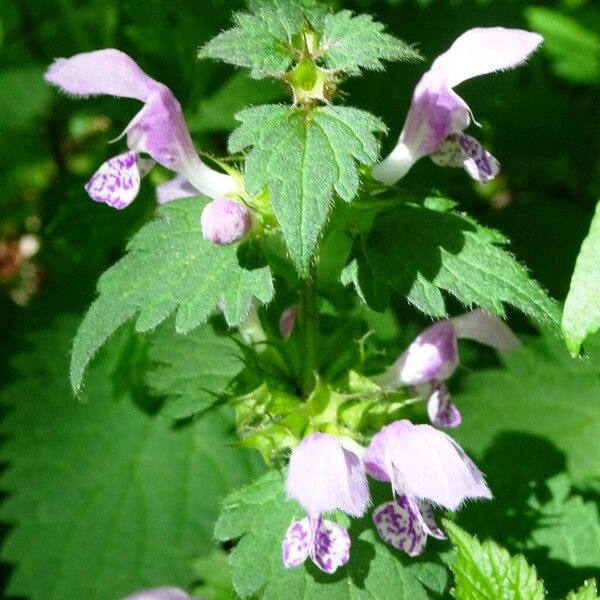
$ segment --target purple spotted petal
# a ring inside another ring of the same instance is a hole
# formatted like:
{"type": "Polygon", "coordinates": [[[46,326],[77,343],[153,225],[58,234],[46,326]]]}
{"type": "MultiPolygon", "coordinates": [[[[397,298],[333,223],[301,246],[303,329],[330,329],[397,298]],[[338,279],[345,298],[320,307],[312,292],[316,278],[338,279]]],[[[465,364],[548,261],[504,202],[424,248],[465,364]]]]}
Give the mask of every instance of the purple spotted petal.
{"type": "Polygon", "coordinates": [[[307,517],[299,521],[295,521],[288,529],[284,538],[282,547],[283,561],[286,568],[293,568],[303,563],[309,555],[312,545],[313,536],[311,530],[310,519],[307,517]]]}
{"type": "Polygon", "coordinates": [[[162,205],[173,200],[189,197],[199,196],[200,192],[189,183],[183,176],[177,175],[177,176],[161,185],[157,186],[156,191],[156,198],[158,203],[162,205]]]}
{"type": "Polygon", "coordinates": [[[503,321],[478,309],[451,319],[458,338],[467,338],[489,346],[501,352],[508,352],[520,346],[520,341],[503,321]]]}
{"type": "Polygon", "coordinates": [[[338,568],[348,563],[351,543],[347,530],[342,526],[331,521],[319,518],[315,531],[314,539],[311,553],[311,557],[314,563],[324,572],[330,574],[334,573],[338,568]]]}
{"type": "Polygon", "coordinates": [[[427,402],[427,411],[431,422],[438,427],[451,428],[455,428],[459,426],[462,420],[461,414],[455,405],[451,401],[449,392],[445,384],[440,383],[435,385],[431,394],[427,402]]]}
{"type": "Polygon", "coordinates": [[[376,508],[373,513],[373,521],[380,536],[384,541],[397,549],[402,550],[410,556],[415,556],[421,554],[425,547],[427,539],[427,530],[415,501],[407,493],[398,496],[396,500],[385,503],[376,508]]]}
{"type": "Polygon", "coordinates": [[[390,482],[398,494],[409,492],[421,500],[426,500],[455,511],[465,500],[471,498],[491,498],[491,493],[481,473],[456,442],[444,433],[428,425],[414,425],[406,420],[393,422],[374,436],[364,457],[364,462],[367,472],[377,479],[390,482]]]}
{"type": "Polygon", "coordinates": [[[438,539],[443,540],[447,538],[444,533],[437,525],[432,508],[427,503],[420,501],[415,501],[428,534],[438,539]]]}
{"type": "Polygon", "coordinates": [[[293,451],[290,458],[286,486],[288,495],[298,501],[310,516],[340,510],[357,518],[363,515],[369,502],[369,492],[365,473],[360,459],[352,452],[342,447],[337,438],[331,435],[319,433],[313,433],[306,437],[293,451]]]}
{"type": "MultiPolygon", "coordinates": [[[[466,79],[494,71],[518,66],[538,47],[542,40],[541,36],[526,31],[497,28],[478,28],[466,32],[457,39],[448,51],[438,57],[416,86],[409,111],[397,145],[389,156],[373,168],[372,174],[375,179],[390,185],[402,178],[421,157],[438,153],[449,136],[462,134],[472,120],[471,110],[465,101],[454,92],[453,88],[466,79]]],[[[456,163],[459,157],[464,155],[459,163],[477,180],[486,181],[493,177],[499,166],[496,160],[479,145],[475,146],[468,140],[462,140],[461,152],[455,156],[458,147],[444,148],[441,160],[448,164],[456,163]]]]}
{"type": "Polygon", "coordinates": [[[154,588],[141,591],[128,596],[121,600],[199,600],[191,597],[181,589],[174,587],[162,587],[160,588],[154,588]]]}
{"type": "Polygon", "coordinates": [[[105,203],[112,207],[120,210],[126,208],[134,200],[138,193],[141,179],[147,170],[148,161],[142,161],[133,152],[126,152],[113,158],[102,164],[85,186],[86,191],[93,200],[105,203]]]}
{"type": "Polygon", "coordinates": [[[147,153],[158,163],[182,175],[200,192],[212,198],[224,195],[234,190],[236,186],[234,178],[211,169],[200,160],[195,150],[178,101],[167,87],[146,75],[130,57],[116,49],[106,49],[79,54],[67,59],[58,59],[48,70],[45,76],[46,81],[73,95],[84,96],[103,94],[137,99],[145,104],[125,129],[129,149],[136,153],[147,153]]]}
{"type": "Polygon", "coordinates": [[[431,155],[432,161],[441,166],[459,167],[463,167],[470,176],[481,183],[487,183],[496,177],[500,170],[500,162],[490,153],[474,138],[466,134],[450,135],[435,154],[431,155]]]}
{"type": "Polygon", "coordinates": [[[524,62],[539,46],[543,40],[541,35],[523,30],[498,27],[490,28],[475,28],[467,31],[457,38],[450,48],[436,59],[430,69],[444,78],[449,86],[453,87],[468,79],[497,71],[515,68],[524,62]]]}

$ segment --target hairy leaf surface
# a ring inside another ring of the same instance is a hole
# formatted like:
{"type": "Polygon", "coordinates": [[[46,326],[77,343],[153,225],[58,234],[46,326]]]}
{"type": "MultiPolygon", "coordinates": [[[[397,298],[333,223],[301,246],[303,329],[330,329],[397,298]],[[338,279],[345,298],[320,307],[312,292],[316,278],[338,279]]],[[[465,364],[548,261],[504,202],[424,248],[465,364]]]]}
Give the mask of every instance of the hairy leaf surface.
{"type": "Polygon", "coordinates": [[[380,70],[384,69],[383,60],[394,61],[416,60],[421,57],[416,50],[402,41],[385,32],[382,24],[373,20],[371,16],[363,14],[355,16],[348,10],[325,16],[322,38],[320,47],[324,54],[327,64],[330,68],[343,70],[352,74],[359,74],[361,69],[374,70],[380,70]]]}
{"type": "Polygon", "coordinates": [[[542,325],[556,331],[559,319],[559,307],[532,278],[524,267],[501,246],[507,241],[495,231],[482,227],[466,216],[452,212],[444,212],[411,204],[404,204],[378,217],[364,247],[365,254],[359,262],[357,278],[361,280],[361,271],[366,271],[365,278],[371,279],[370,272],[387,282],[388,286],[405,296],[409,302],[424,313],[433,317],[442,317],[447,314],[442,292],[449,293],[468,307],[479,306],[488,312],[503,317],[505,313],[504,304],[512,305],[542,325]]]}
{"type": "Polygon", "coordinates": [[[569,293],[566,299],[562,322],[563,333],[570,352],[575,355],[579,353],[583,342],[587,336],[600,328],[600,203],[599,203],[588,234],[582,245],[576,264],[571,283],[569,293]]]}
{"type": "Polygon", "coordinates": [[[542,582],[538,580],[535,569],[527,564],[523,556],[519,555],[511,557],[508,552],[491,540],[481,543],[454,524],[446,521],[445,526],[448,534],[456,549],[456,556],[452,562],[451,567],[457,581],[452,591],[452,596],[458,600],[544,600],[545,594],[542,582]]]}
{"type": "Polygon", "coordinates": [[[251,146],[245,166],[247,190],[254,195],[265,188],[269,189],[271,202],[282,231],[289,254],[299,272],[304,275],[315,252],[319,236],[330,210],[334,191],[345,201],[351,201],[358,191],[359,179],[357,164],[371,165],[378,159],[379,145],[374,133],[385,131],[385,126],[380,120],[368,113],[355,108],[334,106],[321,107],[309,112],[280,105],[266,105],[243,110],[236,117],[243,123],[232,135],[229,143],[230,151],[235,153],[251,146]]]}
{"type": "Polygon", "coordinates": [[[217,335],[209,324],[200,327],[186,335],[179,334],[166,327],[161,328],[152,338],[149,350],[149,358],[154,364],[152,369],[147,372],[146,380],[152,393],[168,399],[162,413],[166,416],[175,419],[189,418],[205,410],[218,401],[230,382],[244,367],[238,347],[231,337],[217,335]]]}
{"type": "Polygon", "coordinates": [[[213,548],[212,529],[219,499],[258,471],[254,457],[233,447],[234,434],[230,416],[224,412],[212,413],[188,426],[172,429],[167,420],[148,414],[132,402],[131,392],[115,397],[113,357],[122,351],[112,343],[91,369],[84,404],[73,399],[66,377],[68,350],[76,320],[61,320],[53,330],[34,335],[31,351],[19,358],[17,367],[23,379],[3,391],[2,403],[9,411],[2,424],[0,459],[8,465],[1,478],[0,488],[9,495],[0,508],[0,518],[13,526],[2,547],[2,559],[16,566],[8,587],[8,594],[39,600],[120,598],[138,589],[168,584],[187,587],[191,578],[191,559],[213,548]]]}
{"type": "Polygon", "coordinates": [[[273,287],[270,270],[266,267],[250,271],[239,266],[235,245],[219,246],[203,239],[199,222],[206,199],[192,198],[178,200],[161,208],[157,219],[144,226],[133,238],[128,246],[128,253],[117,263],[102,275],[98,283],[98,297],[93,303],[80,326],[74,341],[70,372],[72,387],[77,390],[81,387],[85,368],[103,343],[125,322],[137,316],[136,331],[143,332],[151,330],[176,311],[175,327],[178,332],[187,333],[206,321],[220,302],[228,324],[234,326],[242,322],[249,312],[253,299],[267,303],[273,296],[273,287]]]}

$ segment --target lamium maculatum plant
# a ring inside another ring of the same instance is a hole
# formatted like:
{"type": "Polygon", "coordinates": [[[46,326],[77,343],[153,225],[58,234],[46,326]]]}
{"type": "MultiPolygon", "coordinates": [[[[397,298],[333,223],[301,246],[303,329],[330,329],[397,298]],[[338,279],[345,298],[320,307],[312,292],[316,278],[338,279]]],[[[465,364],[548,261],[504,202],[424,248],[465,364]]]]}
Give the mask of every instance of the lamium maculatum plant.
{"type": "MultiPolygon", "coordinates": [[[[470,107],[456,91],[465,80],[525,65],[543,41],[541,35],[518,29],[483,27],[463,32],[433,63],[416,49],[417,40],[400,41],[372,18],[307,0],[251,0],[248,11],[236,14],[233,27],[202,43],[196,58],[216,60],[249,70],[250,78],[278,81],[286,101],[246,107],[235,115],[239,124],[228,139],[228,156],[202,157],[189,133],[181,106],[170,89],[144,72],[133,58],[116,49],[102,49],[56,60],[46,71],[46,81],[72,97],[104,95],[137,100],[143,105],[115,142],[115,153],[90,178],[84,189],[93,200],[121,210],[133,203],[149,171],[159,165],[175,177],[156,187],[157,216],[132,237],[126,255],[100,277],[97,295],[75,337],[71,359],[71,384],[80,393],[86,368],[106,341],[128,321],[139,335],[168,330],[174,347],[155,359],[169,375],[162,415],[184,425],[226,405],[234,416],[240,446],[261,454],[267,472],[253,483],[225,499],[215,530],[217,540],[228,543],[233,585],[238,596],[294,597],[305,588],[309,597],[325,597],[343,583],[353,596],[375,584],[403,590],[403,598],[424,598],[428,583],[412,571],[413,558],[429,549],[432,562],[447,543],[445,529],[434,517],[455,512],[468,500],[493,500],[493,486],[452,436],[467,416],[450,398],[451,377],[459,366],[459,341],[466,338],[505,354],[520,344],[505,322],[508,305],[544,328],[557,330],[559,308],[506,248],[506,239],[460,210],[459,203],[442,195],[434,178],[425,190],[410,182],[415,163],[428,156],[436,165],[465,168],[464,186],[487,184],[500,174],[502,156],[495,157],[470,133],[478,124],[470,107]],[[367,71],[383,71],[389,61],[418,63],[423,68],[397,143],[386,158],[380,156],[381,144],[397,135],[379,117],[354,106],[343,84],[367,71]],[[423,332],[400,322],[400,338],[390,343],[371,326],[373,314],[422,314],[423,332]],[[204,350],[193,362],[175,345],[196,341],[204,350]]],[[[169,588],[141,593],[140,598],[187,598],[184,592],[169,588]]],[[[469,99],[477,115],[478,97],[469,99]]]]}

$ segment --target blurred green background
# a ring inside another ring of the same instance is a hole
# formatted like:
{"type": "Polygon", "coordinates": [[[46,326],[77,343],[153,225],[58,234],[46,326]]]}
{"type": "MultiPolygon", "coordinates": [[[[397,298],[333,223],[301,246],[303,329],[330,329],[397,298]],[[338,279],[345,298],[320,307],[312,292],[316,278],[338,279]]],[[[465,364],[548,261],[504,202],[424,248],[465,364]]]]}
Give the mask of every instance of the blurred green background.
{"type": "MultiPolygon", "coordinates": [[[[34,448],[47,444],[46,431],[63,432],[62,420],[46,418],[61,413],[63,404],[38,409],[36,393],[58,385],[63,403],[76,405],[65,383],[68,343],[76,319],[64,315],[80,315],[92,300],[97,276],[121,255],[128,237],[154,212],[153,186],[145,181],[139,199],[124,213],[89,201],[82,187],[98,165],[125,146],[118,141],[112,149],[106,143],[118,135],[138,109],[137,102],[103,97],[83,101],[70,99],[45,85],[41,75],[54,58],[103,47],[116,47],[130,54],[152,77],[169,85],[182,104],[196,145],[207,151],[223,155],[228,132],[236,125],[232,115],[246,104],[275,101],[286,94],[277,84],[253,81],[228,66],[194,60],[197,47],[229,24],[231,11],[242,7],[242,2],[221,0],[2,0],[0,7],[0,362],[0,384],[6,389],[0,415],[7,418],[0,431],[8,448],[0,456],[9,466],[0,482],[4,500],[1,537],[29,518],[36,523],[29,535],[8,535],[0,575],[0,590],[16,564],[31,565],[18,572],[9,597],[58,598],[60,592],[44,595],[45,586],[67,570],[37,536],[45,536],[44,494],[34,502],[9,465],[23,459],[22,479],[44,479],[47,464],[52,462],[51,450],[36,464],[34,448]],[[17,419],[12,417],[15,401],[30,408],[17,419]],[[37,582],[30,581],[35,566],[47,572],[37,582]],[[35,333],[51,328],[64,332],[54,337],[35,333]],[[15,365],[13,357],[27,353],[15,365]],[[22,490],[13,498],[13,487],[22,490]]],[[[459,89],[484,127],[478,136],[503,163],[501,178],[484,188],[470,183],[461,170],[439,169],[424,159],[415,166],[407,183],[424,189],[436,187],[484,222],[498,228],[512,239],[514,252],[558,300],[565,298],[575,259],[600,193],[600,7],[595,0],[528,2],[520,0],[342,0],[333,5],[373,13],[395,34],[419,47],[429,63],[461,33],[474,26],[502,26],[534,29],[546,36],[544,46],[527,67],[466,82],[459,89]]],[[[383,151],[394,145],[409,105],[412,90],[426,65],[391,65],[387,73],[370,73],[346,83],[347,101],[382,117],[392,130],[383,151]]],[[[509,432],[494,441],[506,458],[499,469],[515,469],[514,481],[527,486],[561,471],[562,457],[545,441],[527,440],[509,432]],[[547,457],[524,468],[519,459],[522,452],[547,457]],[[548,473],[531,475],[543,463],[548,473]]],[[[533,542],[527,556],[537,563],[551,590],[560,594],[594,572],[593,565],[554,559],[533,542]]],[[[511,536],[507,528],[522,526],[507,518],[504,504],[498,504],[495,512],[475,514],[463,524],[474,533],[490,534],[510,548],[527,552],[526,534],[511,536]]],[[[248,478],[244,472],[214,490],[215,498],[248,478]]],[[[98,577],[107,577],[120,561],[109,559],[98,577]]],[[[150,176],[154,183],[165,181],[167,174],[156,168],[150,176]]],[[[140,566],[139,585],[153,581],[140,566]]],[[[487,469],[493,471],[497,454],[488,454],[487,469]]],[[[186,576],[163,570],[180,584],[186,576]]],[[[105,598],[99,590],[82,597],[105,598]]],[[[581,503],[596,498],[582,491],[581,503]]],[[[214,506],[204,526],[209,531],[214,506]]]]}

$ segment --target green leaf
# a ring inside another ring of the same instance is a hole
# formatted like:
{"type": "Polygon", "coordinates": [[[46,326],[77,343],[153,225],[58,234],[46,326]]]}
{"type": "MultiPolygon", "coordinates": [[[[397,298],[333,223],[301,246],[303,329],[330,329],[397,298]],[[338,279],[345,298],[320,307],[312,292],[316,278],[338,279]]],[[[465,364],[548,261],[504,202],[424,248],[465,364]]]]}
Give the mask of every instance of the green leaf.
{"type": "Polygon", "coordinates": [[[600,82],[600,35],[585,27],[575,19],[552,9],[540,6],[528,7],[525,11],[525,15],[530,27],[544,36],[543,51],[548,53],[552,59],[554,71],[558,76],[575,83],[584,84],[596,84],[600,82]]]}
{"type": "Polygon", "coordinates": [[[250,271],[239,266],[236,253],[236,245],[218,246],[203,239],[199,224],[200,215],[208,199],[190,198],[167,204],[158,211],[159,218],[144,226],[133,238],[128,246],[128,254],[102,275],[98,283],[99,296],[92,305],[80,326],[74,341],[70,374],[72,386],[76,390],[80,389],[86,366],[109,336],[123,324],[137,315],[136,330],[142,332],[150,331],[177,310],[175,324],[177,332],[186,333],[203,323],[216,309],[217,303],[222,302],[224,315],[229,325],[233,326],[242,322],[247,315],[254,297],[265,304],[273,297],[273,286],[270,271],[267,267],[250,271]]]}
{"type": "Polygon", "coordinates": [[[210,325],[205,325],[186,335],[181,335],[166,327],[161,327],[152,338],[148,355],[154,366],[146,375],[146,381],[152,394],[166,398],[167,402],[163,409],[163,415],[175,419],[189,418],[205,410],[217,402],[234,377],[243,369],[243,362],[238,347],[231,337],[217,335],[210,325]]]}
{"type": "Polygon", "coordinates": [[[215,528],[216,539],[223,541],[240,540],[230,554],[229,562],[232,572],[234,589],[243,599],[261,590],[264,600],[284,598],[293,600],[305,598],[329,600],[347,599],[352,600],[374,599],[379,600],[420,600],[428,597],[419,580],[420,577],[436,586],[440,585],[440,573],[434,564],[421,559],[420,568],[413,572],[415,561],[391,549],[378,540],[369,515],[359,521],[355,520],[349,531],[352,539],[351,557],[348,565],[338,570],[335,576],[325,576],[309,561],[294,569],[285,569],[282,562],[281,545],[285,533],[292,521],[306,516],[296,503],[286,499],[283,479],[281,473],[271,472],[238,492],[234,492],[225,500],[222,513],[215,528]],[[429,573],[425,565],[434,566],[429,573]]]}
{"type": "Polygon", "coordinates": [[[445,521],[445,527],[449,537],[455,547],[456,555],[450,566],[456,578],[455,587],[450,591],[456,600],[545,600],[545,594],[542,582],[538,580],[535,569],[527,564],[523,556],[519,555],[511,557],[508,552],[491,540],[482,543],[451,522],[445,521]]]}
{"type": "Polygon", "coordinates": [[[362,271],[372,270],[374,277],[387,281],[389,286],[406,297],[409,302],[426,314],[435,317],[445,317],[446,311],[442,290],[451,294],[467,307],[478,306],[490,313],[501,317],[505,315],[504,303],[514,306],[543,326],[557,330],[560,315],[558,306],[530,276],[527,271],[514,257],[501,247],[506,241],[499,233],[483,227],[463,214],[441,211],[406,203],[377,217],[364,247],[365,254],[359,262],[359,279],[362,271]]]}
{"type": "Polygon", "coordinates": [[[409,45],[384,31],[384,27],[381,23],[374,21],[370,15],[362,14],[355,17],[348,9],[325,17],[320,46],[328,67],[345,71],[351,74],[359,74],[361,68],[371,70],[383,70],[382,60],[397,61],[417,60],[421,58],[418,52],[409,45]]]}
{"type": "Polygon", "coordinates": [[[2,421],[0,459],[6,466],[0,481],[1,490],[9,494],[0,508],[0,519],[12,525],[0,556],[15,567],[8,586],[8,595],[43,600],[122,598],[135,590],[167,584],[185,586],[191,581],[191,557],[213,548],[212,531],[219,499],[258,471],[254,457],[234,447],[235,439],[230,414],[216,411],[189,425],[173,429],[167,420],[145,413],[128,393],[118,398],[109,382],[117,376],[113,366],[114,356],[122,353],[119,335],[92,366],[83,404],[73,400],[66,377],[69,345],[77,322],[71,318],[59,321],[52,330],[36,334],[31,340],[32,349],[18,359],[19,381],[3,391],[1,400],[8,413],[2,421]]]}
{"type": "Polygon", "coordinates": [[[596,584],[594,580],[590,580],[585,583],[578,591],[569,593],[566,600],[598,600],[599,598],[597,591],[596,584]]]}
{"type": "Polygon", "coordinates": [[[308,8],[301,3],[290,0],[278,0],[266,2],[252,2],[253,13],[237,13],[234,17],[235,23],[234,27],[221,33],[199,49],[198,57],[216,59],[237,66],[251,68],[251,77],[260,78],[283,74],[292,64],[294,36],[299,33],[305,22],[305,16],[317,18],[323,11],[318,8],[308,8]]]}
{"type": "Polygon", "coordinates": [[[300,274],[305,275],[316,249],[320,233],[329,213],[334,191],[345,201],[351,201],[358,191],[359,179],[357,164],[371,165],[377,160],[379,148],[374,132],[385,132],[385,126],[380,120],[366,112],[354,108],[328,106],[315,109],[309,112],[280,105],[266,105],[243,110],[236,116],[242,124],[232,135],[229,142],[230,151],[235,153],[251,146],[245,168],[247,190],[253,195],[268,187],[273,208],[281,228],[289,254],[300,274]]]}
{"type": "Polygon", "coordinates": [[[596,212],[591,224],[590,230],[582,245],[575,267],[568,295],[566,299],[562,320],[562,329],[569,351],[574,355],[579,354],[582,344],[586,337],[600,328],[600,262],[598,258],[600,254],[600,202],[596,208],[596,212]]]}
{"type": "Polygon", "coordinates": [[[596,457],[600,454],[600,413],[597,402],[600,395],[599,368],[572,361],[558,341],[547,336],[540,340],[524,339],[524,346],[502,357],[505,368],[480,371],[464,377],[461,382],[461,391],[452,396],[463,416],[461,427],[455,430],[456,440],[478,457],[482,457],[502,432],[518,432],[547,439],[565,455],[567,471],[576,485],[584,487],[594,484],[600,477],[600,464],[596,457]]]}

